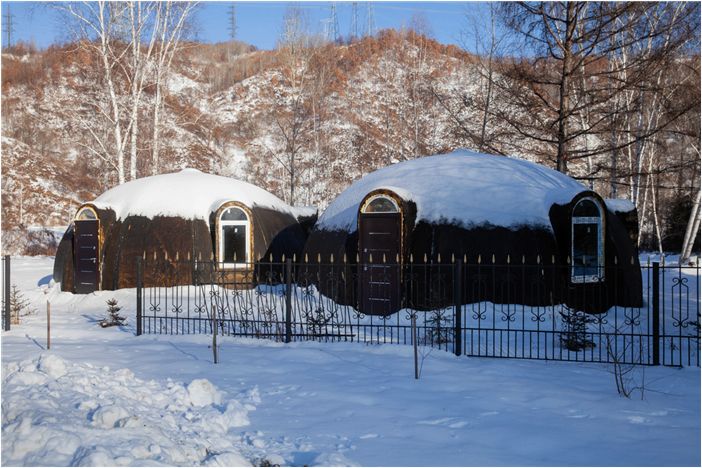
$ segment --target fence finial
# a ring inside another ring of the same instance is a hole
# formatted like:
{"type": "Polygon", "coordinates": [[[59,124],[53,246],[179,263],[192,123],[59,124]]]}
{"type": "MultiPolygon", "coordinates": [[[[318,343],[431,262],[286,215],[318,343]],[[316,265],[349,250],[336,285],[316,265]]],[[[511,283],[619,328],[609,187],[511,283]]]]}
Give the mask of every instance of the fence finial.
{"type": "Polygon", "coordinates": [[[190,261],[191,259],[191,253],[189,250],[187,253],[187,260],[190,261]]]}
{"type": "Polygon", "coordinates": [[[294,252],[293,257],[293,263],[296,263],[296,255],[294,252]]]}
{"type": "Polygon", "coordinates": [[[413,263],[414,261],[413,257],[413,253],[410,253],[410,263],[413,263]]]}
{"type": "Polygon", "coordinates": [[[467,262],[467,254],[464,253],[463,257],[463,261],[465,265],[467,262]]]}
{"type": "Polygon", "coordinates": [[[427,255],[425,252],[424,257],[424,263],[427,263],[427,255]]]}
{"type": "Polygon", "coordinates": [[[320,263],[321,263],[321,253],[318,253],[317,258],[317,262],[320,263]]]}
{"type": "Polygon", "coordinates": [[[344,251],[343,258],[343,262],[344,264],[347,263],[347,255],[344,251]]]}
{"type": "Polygon", "coordinates": [[[285,253],[283,253],[281,258],[281,262],[284,263],[286,259],[285,253]]]}
{"type": "Polygon", "coordinates": [[[442,254],[438,253],[437,258],[437,263],[441,263],[441,255],[442,254]]]}
{"type": "Polygon", "coordinates": [[[167,262],[169,258],[168,256],[168,252],[166,251],[164,251],[164,257],[167,262]]]}
{"type": "Polygon", "coordinates": [[[398,264],[400,263],[399,253],[396,253],[396,257],[395,261],[397,265],[398,264]]]}
{"type": "Polygon", "coordinates": [[[525,264],[525,256],[523,253],[522,258],[522,264],[525,264]]]}
{"type": "Polygon", "coordinates": [[[369,253],[369,263],[372,263],[373,262],[372,253],[369,253]]]}
{"type": "Polygon", "coordinates": [[[334,255],[332,252],[330,255],[330,263],[332,263],[333,265],[334,261],[334,255]]]}
{"type": "Polygon", "coordinates": [[[510,264],[511,263],[510,254],[507,254],[507,264],[510,264]]]}
{"type": "Polygon", "coordinates": [[[386,255],[384,252],[383,255],[383,262],[384,264],[388,261],[386,259],[386,255]]]}
{"type": "Polygon", "coordinates": [[[451,263],[455,263],[455,256],[453,252],[451,255],[451,263]]]}
{"type": "Polygon", "coordinates": [[[176,255],[176,259],[174,260],[179,261],[179,253],[177,250],[176,255]]]}
{"type": "Polygon", "coordinates": [[[614,262],[616,266],[618,263],[618,257],[616,254],[614,257],[614,262]]]}
{"type": "Polygon", "coordinates": [[[478,255],[477,263],[480,264],[481,264],[481,254],[478,255]]]}
{"type": "Polygon", "coordinates": [[[273,256],[271,251],[269,254],[269,263],[272,263],[273,259],[273,256]]]}
{"type": "Polygon", "coordinates": [[[143,251],[143,255],[142,256],[143,260],[146,260],[146,253],[147,252],[143,251]]]}
{"type": "Polygon", "coordinates": [[[569,265],[571,264],[571,259],[569,255],[568,255],[566,259],[566,264],[569,265]]]}
{"type": "Polygon", "coordinates": [[[356,252],[356,263],[359,264],[360,262],[360,256],[358,252],[356,252]]]}
{"type": "Polygon", "coordinates": [[[156,261],[157,259],[157,253],[155,250],[153,253],[153,260],[156,261]]]}
{"type": "Polygon", "coordinates": [[[305,253],[304,258],[304,263],[308,263],[308,257],[307,253],[305,253]]]}
{"type": "Polygon", "coordinates": [[[552,264],[556,265],[554,264],[556,263],[555,261],[555,255],[552,254],[551,256],[552,264]]]}
{"type": "Polygon", "coordinates": [[[634,261],[634,256],[631,256],[630,263],[633,266],[635,262],[634,261]]]}
{"type": "Polygon", "coordinates": [[[495,255],[493,252],[492,257],[492,263],[495,264],[495,255]]]}
{"type": "Polygon", "coordinates": [[[536,263],[539,264],[540,264],[540,256],[541,255],[537,254],[536,259],[536,263]]]}

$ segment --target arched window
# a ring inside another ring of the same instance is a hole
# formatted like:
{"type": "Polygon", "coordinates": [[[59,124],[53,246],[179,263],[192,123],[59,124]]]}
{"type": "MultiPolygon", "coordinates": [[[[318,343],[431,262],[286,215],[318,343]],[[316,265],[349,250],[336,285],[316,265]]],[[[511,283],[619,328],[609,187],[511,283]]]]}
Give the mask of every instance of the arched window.
{"type": "Polygon", "coordinates": [[[97,215],[93,209],[87,206],[81,209],[80,209],[75,218],[77,220],[95,220],[97,219],[97,215]]]}
{"type": "Polygon", "coordinates": [[[603,213],[599,203],[591,198],[584,198],[577,203],[572,212],[572,232],[571,247],[572,269],[571,278],[572,282],[583,283],[604,281],[604,249],[603,226],[603,213]]]}
{"type": "Polygon", "coordinates": [[[248,217],[244,211],[237,207],[230,207],[223,210],[219,218],[219,246],[218,261],[225,267],[233,268],[238,267],[245,267],[249,261],[250,249],[250,223],[248,217]]]}
{"type": "Polygon", "coordinates": [[[396,201],[392,198],[385,195],[379,194],[371,197],[365,202],[361,210],[362,213],[399,213],[399,207],[396,201]]]}

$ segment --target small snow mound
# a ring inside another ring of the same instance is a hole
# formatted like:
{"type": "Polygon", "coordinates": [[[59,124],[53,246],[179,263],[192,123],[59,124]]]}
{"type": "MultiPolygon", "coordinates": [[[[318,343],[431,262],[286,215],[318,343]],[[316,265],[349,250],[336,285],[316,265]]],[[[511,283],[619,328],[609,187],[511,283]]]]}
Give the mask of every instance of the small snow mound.
{"type": "Polygon", "coordinates": [[[116,405],[106,405],[99,408],[91,415],[91,420],[95,426],[106,428],[114,428],[122,425],[121,421],[130,417],[129,412],[123,407],[116,405]]]}
{"type": "Polygon", "coordinates": [[[12,385],[23,386],[42,385],[46,383],[48,379],[46,375],[42,373],[29,371],[25,371],[21,370],[13,374],[7,379],[6,383],[12,385]]]}
{"type": "Polygon", "coordinates": [[[56,355],[50,354],[43,354],[40,358],[37,366],[39,370],[53,379],[57,379],[67,374],[67,367],[65,361],[56,355]]]}
{"type": "Polygon", "coordinates": [[[219,404],[221,401],[221,394],[212,383],[205,379],[194,379],[187,387],[188,395],[192,405],[198,407],[214,404],[219,404]]]}
{"type": "Polygon", "coordinates": [[[236,467],[252,466],[251,462],[244,458],[240,453],[236,452],[225,452],[220,454],[215,455],[209,458],[205,461],[204,466],[236,467]]]}
{"type": "Polygon", "coordinates": [[[349,467],[362,466],[345,457],[343,454],[336,452],[330,453],[323,453],[319,455],[315,458],[313,462],[313,466],[342,467],[349,467]]]}

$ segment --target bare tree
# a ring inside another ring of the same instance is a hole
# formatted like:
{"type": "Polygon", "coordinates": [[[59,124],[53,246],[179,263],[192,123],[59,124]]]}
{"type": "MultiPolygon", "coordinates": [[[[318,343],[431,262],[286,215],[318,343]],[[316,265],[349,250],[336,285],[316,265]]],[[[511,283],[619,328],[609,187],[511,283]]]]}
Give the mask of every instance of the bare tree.
{"type": "Polygon", "coordinates": [[[154,83],[155,91],[153,108],[151,170],[154,175],[160,173],[160,131],[163,102],[163,89],[164,83],[170,73],[173,61],[181,49],[183,38],[187,31],[188,22],[197,4],[193,2],[179,2],[167,1],[158,4],[158,20],[154,27],[158,40],[155,54],[154,73],[154,83]]]}

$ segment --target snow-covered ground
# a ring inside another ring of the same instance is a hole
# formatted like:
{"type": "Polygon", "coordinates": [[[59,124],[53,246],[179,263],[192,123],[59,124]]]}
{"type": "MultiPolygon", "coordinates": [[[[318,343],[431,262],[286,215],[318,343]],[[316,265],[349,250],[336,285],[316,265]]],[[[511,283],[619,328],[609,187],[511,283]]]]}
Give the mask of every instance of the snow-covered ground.
{"type": "Polygon", "coordinates": [[[264,340],[220,338],[220,364],[213,365],[210,336],[134,335],[134,289],[77,296],[48,287],[53,258],[13,258],[13,280],[38,311],[2,335],[2,465],[241,465],[245,464],[410,466],[497,465],[700,465],[700,368],[636,368],[635,379],[646,384],[643,400],[638,392],[630,399],[618,397],[609,365],[467,358],[423,348],[421,378],[414,381],[412,349],[406,346],[315,342],[284,344],[264,340]],[[96,322],[105,317],[105,300],[117,297],[129,325],[103,329],[96,322]],[[52,322],[51,351],[46,351],[46,300],[51,300],[52,322]]]}

